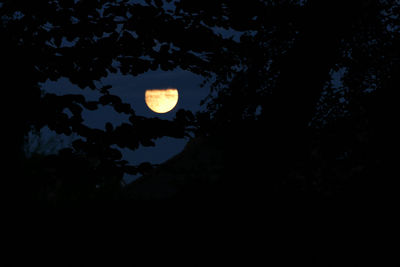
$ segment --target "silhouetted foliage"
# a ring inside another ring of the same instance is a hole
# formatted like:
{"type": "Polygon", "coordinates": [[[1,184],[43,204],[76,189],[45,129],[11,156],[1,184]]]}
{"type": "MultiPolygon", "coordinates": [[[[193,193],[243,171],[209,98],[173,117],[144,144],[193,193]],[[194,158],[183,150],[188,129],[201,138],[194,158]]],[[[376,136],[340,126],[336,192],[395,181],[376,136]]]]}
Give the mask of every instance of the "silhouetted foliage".
{"type": "Polygon", "coordinates": [[[395,105],[389,97],[399,84],[399,28],[399,1],[248,1],[244,4],[237,1],[203,1],[197,4],[192,1],[178,1],[176,12],[192,25],[200,24],[218,30],[235,30],[235,37],[218,36],[229,41],[209,58],[218,68],[213,70],[216,79],[212,80],[212,92],[207,102],[208,111],[196,115],[196,134],[216,138],[225,148],[225,171],[221,181],[212,188],[207,182],[202,186],[196,181],[181,193],[183,198],[198,198],[203,201],[213,195],[212,199],[248,199],[257,199],[280,196],[287,199],[293,199],[299,196],[347,197],[362,200],[396,195],[397,182],[383,171],[385,149],[390,146],[390,129],[393,124],[388,122],[395,105]],[[335,82],[333,73],[341,73],[340,80],[335,82]]]}
{"type": "MultiPolygon", "coordinates": [[[[95,158],[98,162],[91,176],[101,168],[103,175],[110,174],[110,180],[121,180],[124,172],[139,172],[144,168],[129,166],[121,160],[121,154],[113,145],[135,149],[140,145],[154,146],[153,140],[163,136],[184,137],[184,127],[179,121],[173,122],[136,116],[129,104],[125,103],[117,96],[111,94],[109,85],[98,87],[96,82],[109,74],[119,71],[123,74],[137,75],[158,68],[169,70],[178,67],[205,74],[202,64],[205,61],[191,53],[190,48],[193,43],[199,44],[197,39],[183,38],[185,42],[180,45],[182,49],[173,48],[173,43],[179,43],[180,38],[174,38],[172,32],[184,35],[187,30],[183,22],[175,19],[157,4],[150,2],[146,4],[138,4],[127,1],[86,1],[1,1],[1,35],[6,47],[2,51],[3,74],[5,78],[4,85],[13,87],[6,88],[10,109],[19,113],[12,116],[7,124],[11,130],[8,137],[12,152],[11,161],[18,162],[18,167],[11,172],[14,177],[24,176],[19,170],[23,161],[22,149],[23,137],[32,127],[39,129],[46,126],[58,133],[68,135],[74,133],[82,138],[74,142],[72,150],[68,155],[90,159],[95,158]],[[90,128],[83,124],[82,113],[83,109],[96,110],[99,105],[110,105],[119,113],[124,113],[130,115],[129,122],[115,127],[110,124],[106,124],[106,131],[90,128]],[[66,95],[42,94],[40,84],[47,81],[56,81],[62,77],[68,78],[71,83],[83,89],[89,88],[101,92],[102,96],[96,101],[89,102],[81,95],[66,95]],[[66,108],[71,112],[72,117],[63,112],[66,108]]],[[[17,192],[23,187],[28,191],[35,189],[26,186],[26,180],[36,180],[29,175],[25,175],[26,179],[18,178],[17,192]]],[[[211,34],[203,28],[197,30],[196,36],[200,39],[200,34],[211,34]]],[[[91,189],[102,188],[102,184],[92,180],[91,189]]],[[[73,166],[73,159],[64,161],[65,166],[73,166]]],[[[74,177],[80,177],[87,172],[83,171],[74,177]]],[[[23,196],[26,192],[17,195],[23,196]]]]}
{"type": "MultiPolygon", "coordinates": [[[[119,148],[136,149],[140,146],[153,146],[155,139],[165,136],[182,138],[192,132],[198,135],[220,137],[227,155],[224,177],[217,194],[222,194],[226,188],[231,188],[234,196],[240,189],[247,196],[260,196],[277,192],[331,195],[352,193],[375,180],[382,160],[379,143],[385,136],[378,130],[384,126],[381,118],[389,114],[383,103],[389,92],[399,86],[399,2],[394,0],[260,1],[193,1],[189,0],[136,2],[125,0],[100,0],[4,1],[0,2],[1,27],[0,31],[5,47],[2,51],[2,68],[8,112],[16,113],[5,122],[9,129],[10,159],[25,167],[13,171],[13,178],[23,176],[13,188],[27,188],[17,195],[29,195],[44,201],[49,198],[63,201],[117,197],[124,173],[148,172],[148,166],[131,166],[121,159],[119,148]],[[150,70],[172,70],[177,67],[202,75],[211,85],[212,92],[207,102],[207,111],[194,115],[186,111],[179,111],[174,122],[137,116],[129,104],[110,92],[111,85],[98,86],[100,80],[109,74],[119,72],[125,75],[139,75],[150,70]],[[39,129],[44,126],[66,135],[77,134],[80,138],[73,143],[73,147],[39,159],[24,160],[21,154],[24,135],[33,127],[39,129]],[[129,115],[129,122],[117,126],[107,123],[104,131],[87,127],[82,120],[82,109],[96,110],[99,105],[111,105],[116,112],[129,115]],[[97,101],[88,101],[81,95],[64,95],[42,94],[40,84],[49,80],[56,81],[63,77],[82,89],[98,90],[102,95],[97,101]],[[332,90],[332,72],[343,71],[338,91],[332,90]],[[73,116],[64,114],[66,108],[73,116]]],[[[201,196],[206,188],[189,186],[191,194],[197,190],[201,196]]]]}
{"type": "MultiPolygon", "coordinates": [[[[398,86],[399,54],[397,47],[399,42],[399,17],[393,13],[399,10],[399,1],[249,1],[245,5],[224,1],[220,9],[224,24],[242,33],[239,41],[227,49],[221,49],[221,57],[230,59],[231,65],[219,72],[213,85],[216,95],[208,104],[213,123],[212,131],[219,127],[226,141],[228,153],[227,179],[238,178],[235,195],[240,196],[247,189],[246,197],[264,197],[268,195],[283,195],[290,198],[297,195],[317,195],[328,196],[345,195],[355,198],[390,191],[389,183],[394,187],[398,182],[387,177],[380,177],[384,152],[383,140],[389,131],[389,124],[382,122],[391,116],[386,102],[390,92],[398,86]],[[340,84],[332,84],[332,72],[343,71],[340,84]],[[332,93],[333,85],[340,88],[332,93]],[[330,92],[329,97],[320,98],[330,92]]],[[[202,7],[192,7],[191,12],[201,11],[202,7]]],[[[210,128],[208,119],[205,126],[210,128]]]]}

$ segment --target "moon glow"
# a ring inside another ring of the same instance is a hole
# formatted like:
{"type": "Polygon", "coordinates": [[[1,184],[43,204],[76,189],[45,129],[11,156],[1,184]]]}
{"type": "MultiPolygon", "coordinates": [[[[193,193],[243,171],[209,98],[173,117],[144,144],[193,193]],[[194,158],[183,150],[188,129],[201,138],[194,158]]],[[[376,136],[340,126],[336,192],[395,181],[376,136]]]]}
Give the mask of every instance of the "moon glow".
{"type": "Polygon", "coordinates": [[[172,110],[176,105],[179,97],[177,89],[170,88],[168,89],[150,89],[145,91],[145,101],[147,105],[153,112],[160,113],[166,113],[172,110]]]}

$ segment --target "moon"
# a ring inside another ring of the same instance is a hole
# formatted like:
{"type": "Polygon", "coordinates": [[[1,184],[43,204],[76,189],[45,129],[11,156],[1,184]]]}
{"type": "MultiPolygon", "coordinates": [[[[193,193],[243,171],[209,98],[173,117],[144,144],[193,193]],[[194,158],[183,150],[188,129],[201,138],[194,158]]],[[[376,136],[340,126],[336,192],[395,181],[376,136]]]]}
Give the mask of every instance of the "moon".
{"type": "Polygon", "coordinates": [[[157,113],[166,113],[172,110],[176,105],[178,101],[179,96],[178,94],[178,90],[174,88],[170,88],[166,89],[149,89],[145,91],[145,101],[150,110],[157,113]]]}

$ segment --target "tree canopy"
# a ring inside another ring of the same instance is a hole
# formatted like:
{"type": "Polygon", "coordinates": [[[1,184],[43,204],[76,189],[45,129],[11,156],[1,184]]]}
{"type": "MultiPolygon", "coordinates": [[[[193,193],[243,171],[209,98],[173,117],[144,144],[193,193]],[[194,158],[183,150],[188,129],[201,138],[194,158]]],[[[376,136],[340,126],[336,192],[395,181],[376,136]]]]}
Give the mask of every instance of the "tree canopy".
{"type": "MultiPolygon", "coordinates": [[[[333,146],[324,152],[337,159],[340,153],[361,153],[361,147],[375,142],[379,135],[376,131],[381,111],[376,110],[386,93],[399,85],[399,2],[395,0],[346,1],[342,0],[274,1],[250,0],[245,3],[234,1],[147,0],[143,2],[123,0],[54,0],[50,1],[2,0],[0,4],[1,25],[0,32],[4,45],[2,56],[3,90],[9,116],[5,123],[9,129],[7,137],[13,161],[23,163],[22,148],[23,137],[30,129],[46,126],[58,133],[69,135],[73,133],[81,137],[71,147],[34,165],[56,166],[52,175],[42,166],[38,174],[36,169],[24,168],[25,172],[16,171],[14,175],[26,177],[17,185],[29,184],[21,194],[31,194],[47,200],[42,191],[52,176],[61,176],[66,193],[61,196],[70,199],[95,198],[100,194],[115,194],[119,189],[123,173],[146,172],[148,165],[132,166],[122,160],[119,148],[137,149],[140,145],[152,146],[156,138],[167,136],[181,138],[195,129],[196,134],[229,136],[232,158],[228,158],[231,176],[241,164],[243,175],[256,166],[250,174],[255,177],[266,161],[272,165],[271,173],[276,176],[289,176],[278,169],[286,165],[295,165],[299,158],[311,157],[310,142],[327,138],[332,125],[335,138],[346,129],[353,134],[346,134],[333,142],[339,146],[346,146],[335,155],[333,146]],[[113,73],[136,76],[151,70],[172,70],[178,67],[202,75],[211,86],[212,93],[206,103],[208,111],[195,115],[181,109],[173,121],[137,116],[131,106],[112,93],[112,86],[101,84],[101,79],[113,73]],[[104,131],[87,127],[83,122],[82,109],[96,110],[100,105],[111,105],[116,112],[129,115],[129,122],[117,126],[107,123],[104,131]],[[97,90],[103,95],[96,101],[88,101],[81,95],[58,95],[42,93],[40,85],[47,81],[55,81],[67,77],[71,83],[85,90],[97,90]],[[247,156],[257,145],[269,151],[265,157],[247,156]],[[332,73],[342,72],[339,84],[333,85],[332,73]],[[358,136],[367,131],[368,141],[358,136]],[[354,119],[346,122],[338,120],[345,117],[354,119]],[[64,113],[65,108],[72,112],[72,117],[64,113]],[[345,128],[344,124],[352,124],[352,130],[345,128]],[[317,131],[326,133],[315,138],[317,131]],[[68,168],[75,165],[77,173],[68,168]],[[78,187],[83,190],[66,190],[78,187]],[[348,138],[358,139],[349,143],[348,138]]],[[[310,174],[314,182],[321,176],[310,174]]],[[[365,156],[355,156],[354,160],[360,160],[365,156]]],[[[368,160],[377,161],[371,154],[368,160]]]]}

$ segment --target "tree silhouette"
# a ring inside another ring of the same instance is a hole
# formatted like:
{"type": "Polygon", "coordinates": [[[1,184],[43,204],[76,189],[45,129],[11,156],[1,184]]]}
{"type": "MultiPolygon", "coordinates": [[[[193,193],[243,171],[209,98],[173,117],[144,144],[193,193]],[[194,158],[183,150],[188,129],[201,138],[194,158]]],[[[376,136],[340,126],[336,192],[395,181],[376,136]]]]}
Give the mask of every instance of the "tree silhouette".
{"type": "Polygon", "coordinates": [[[384,105],[383,98],[398,85],[398,53],[395,48],[399,41],[398,28],[398,16],[393,14],[399,9],[398,1],[297,1],[251,1],[244,6],[226,1],[222,6],[226,25],[244,33],[234,49],[223,50],[223,57],[230,58],[235,65],[217,77],[214,88],[219,94],[209,104],[210,111],[218,122],[213,125],[222,125],[223,135],[230,139],[227,143],[229,154],[228,177],[239,177],[236,195],[240,195],[247,184],[251,193],[247,196],[272,194],[274,190],[286,196],[283,192],[312,193],[328,195],[339,194],[368,195],[374,187],[376,193],[383,152],[379,144],[385,138],[382,133],[387,126],[381,121],[390,114],[384,105]],[[344,69],[340,92],[346,107],[339,109],[347,114],[337,113],[328,120],[318,113],[318,105],[326,104],[325,112],[336,108],[331,96],[320,103],[321,95],[332,87],[331,72],[344,69]],[[322,124],[310,125],[315,120],[322,124]],[[244,179],[251,181],[242,184],[244,179]],[[257,108],[261,114],[256,115],[257,108]]]}
{"type": "MultiPolygon", "coordinates": [[[[13,186],[18,193],[17,198],[26,195],[31,189],[26,181],[37,183],[19,170],[24,170],[22,149],[23,137],[31,127],[40,128],[47,125],[51,130],[68,135],[75,133],[82,138],[73,144],[73,149],[64,151],[60,157],[64,159],[83,154],[88,159],[95,157],[99,163],[94,169],[103,169],[103,176],[112,173],[120,181],[124,172],[133,173],[140,172],[141,168],[134,167],[121,160],[121,153],[110,146],[114,145],[136,149],[139,145],[150,146],[155,144],[152,140],[163,136],[184,137],[184,128],[185,112],[178,113],[178,119],[173,122],[136,116],[132,108],[118,97],[109,92],[110,86],[99,86],[95,83],[109,74],[119,71],[123,74],[138,75],[149,70],[170,70],[178,66],[202,74],[206,74],[205,60],[193,54],[199,49],[191,48],[192,44],[201,45],[201,40],[213,33],[204,27],[196,29],[190,38],[176,39],[173,34],[183,35],[193,32],[185,29],[184,22],[173,19],[172,15],[162,8],[160,1],[137,4],[126,1],[41,1],[34,3],[30,1],[1,1],[1,36],[5,43],[2,53],[2,62],[6,95],[8,101],[7,110],[11,113],[6,124],[8,128],[7,137],[11,161],[18,166],[10,172],[17,184],[13,186]],[[110,122],[106,126],[106,131],[91,129],[84,125],[81,114],[83,109],[96,110],[99,105],[111,105],[116,112],[128,114],[130,122],[114,127],[110,122]],[[51,94],[42,94],[39,84],[48,80],[55,81],[62,77],[66,77],[75,85],[83,89],[89,88],[101,92],[102,96],[96,101],[87,102],[82,95],[72,95],[58,96],[51,94]],[[72,112],[71,118],[63,112],[65,108],[72,112]]],[[[92,188],[101,187],[101,183],[91,183],[92,188]]],[[[75,164],[67,161],[64,165],[75,164]]],[[[88,176],[81,172],[78,176],[88,176]]]]}
{"type": "MultiPolygon", "coordinates": [[[[249,198],[281,195],[290,199],[299,195],[346,196],[354,199],[391,192],[391,188],[396,188],[396,181],[383,178],[382,165],[385,146],[390,146],[388,119],[395,104],[390,104],[389,95],[398,85],[398,52],[396,48],[399,41],[397,12],[399,8],[398,1],[277,1],[247,1],[245,5],[232,1],[215,2],[207,1],[197,4],[187,1],[179,1],[177,11],[192,25],[198,23],[213,28],[233,29],[241,34],[239,42],[233,39],[210,60],[219,67],[215,72],[216,78],[212,86],[215,93],[209,100],[207,112],[198,115],[199,133],[213,137],[220,136],[219,142],[226,144],[225,176],[215,193],[216,198],[227,198],[222,192],[233,194],[232,198],[249,198]],[[333,72],[342,72],[340,84],[333,85],[332,76],[333,72]]],[[[195,195],[201,199],[209,192],[208,185],[201,187],[197,183],[189,187],[186,197],[195,195]]]]}
{"type": "Polygon", "coordinates": [[[171,1],[147,0],[141,4],[125,0],[106,1],[102,0],[4,1],[0,2],[1,25],[0,32],[4,45],[2,52],[3,91],[7,102],[6,137],[10,162],[19,165],[10,172],[16,182],[11,188],[16,197],[39,195],[39,199],[48,199],[46,190],[52,177],[63,177],[51,191],[62,201],[103,198],[118,195],[123,174],[145,172],[148,166],[131,166],[121,159],[121,153],[115,147],[134,149],[154,145],[153,140],[164,136],[183,137],[189,131],[208,136],[221,136],[227,152],[225,180],[232,184],[241,184],[235,189],[265,192],[277,190],[325,193],[340,192],[342,187],[351,188],[349,182],[359,185],[360,177],[374,178],[380,161],[377,142],[384,137],[376,130],[383,125],[380,119],[387,111],[379,110],[388,91],[398,86],[399,56],[399,18],[395,15],[399,8],[398,1],[371,0],[367,1],[319,0],[299,1],[270,1],[250,0],[244,4],[234,0],[196,2],[187,0],[171,1]],[[199,74],[212,83],[214,94],[207,103],[208,111],[193,116],[190,112],[180,111],[174,121],[144,118],[136,115],[130,105],[111,93],[109,85],[99,85],[99,81],[111,73],[119,72],[125,75],[139,75],[150,70],[171,70],[177,67],[199,74]],[[22,153],[23,136],[33,127],[40,128],[44,126],[67,135],[74,133],[81,137],[72,147],[41,161],[37,170],[27,167],[22,153]],[[129,114],[129,122],[118,126],[107,123],[106,130],[92,129],[83,124],[82,109],[96,110],[99,105],[111,105],[116,112],[129,114]],[[59,96],[41,93],[40,84],[48,80],[55,81],[63,77],[68,78],[73,84],[83,89],[98,90],[103,95],[96,101],[88,101],[81,95],[59,96]],[[341,85],[346,116],[333,115],[329,120],[317,112],[318,108],[323,113],[336,108],[331,97],[320,98],[332,87],[331,72],[344,70],[341,85]],[[239,40],[219,34],[220,29],[240,34],[239,40]],[[56,166],[55,173],[43,172],[49,165],[56,166]],[[78,165],[77,174],[65,166],[78,165]],[[325,125],[318,127],[309,125],[319,121],[325,125]],[[65,108],[72,112],[71,118],[63,112],[65,108]],[[357,167],[363,169],[357,173],[350,171],[357,167]]]}

